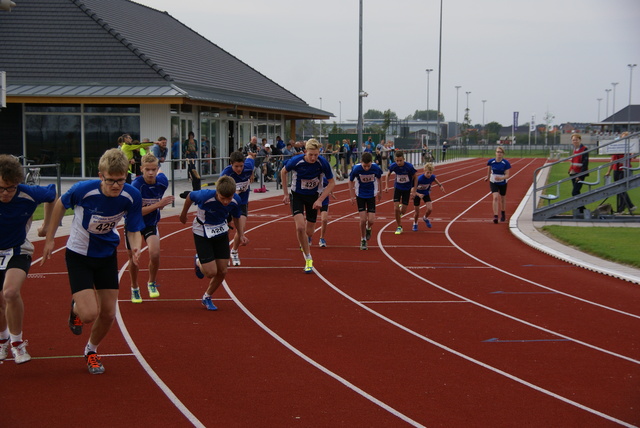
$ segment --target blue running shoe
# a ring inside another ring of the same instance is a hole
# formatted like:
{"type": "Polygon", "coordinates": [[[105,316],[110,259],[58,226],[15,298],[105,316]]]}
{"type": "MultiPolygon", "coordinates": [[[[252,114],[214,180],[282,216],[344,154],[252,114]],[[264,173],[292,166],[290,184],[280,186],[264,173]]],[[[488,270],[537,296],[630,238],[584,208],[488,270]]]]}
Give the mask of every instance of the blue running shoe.
{"type": "Polygon", "coordinates": [[[320,238],[319,242],[319,246],[324,248],[327,247],[327,244],[325,239],[324,238],[320,238]]]}
{"type": "Polygon", "coordinates": [[[416,222],[414,225],[413,223],[412,230],[413,231],[415,232],[418,231],[418,225],[416,222]]]}
{"type": "Polygon", "coordinates": [[[194,257],[194,262],[195,272],[196,276],[200,279],[204,278],[204,275],[200,269],[200,268],[198,265],[198,258],[197,253],[194,257]]]}
{"type": "Polygon", "coordinates": [[[208,310],[212,311],[216,311],[218,309],[217,308],[212,301],[211,297],[206,297],[202,299],[202,305],[208,310]]]}
{"type": "Polygon", "coordinates": [[[432,225],[428,218],[424,217],[423,218],[423,219],[425,223],[428,228],[432,228],[432,225]]]}

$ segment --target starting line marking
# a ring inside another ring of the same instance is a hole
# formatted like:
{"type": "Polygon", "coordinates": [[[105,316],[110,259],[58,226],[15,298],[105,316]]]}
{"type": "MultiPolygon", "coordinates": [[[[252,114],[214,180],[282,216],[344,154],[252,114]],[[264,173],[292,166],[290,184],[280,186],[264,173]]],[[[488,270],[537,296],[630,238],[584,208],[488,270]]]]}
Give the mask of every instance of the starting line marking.
{"type": "Polygon", "coordinates": [[[360,301],[360,303],[365,304],[388,304],[386,303],[392,304],[417,303],[421,303],[419,304],[426,303],[470,303],[467,301],[462,301],[458,300],[454,301],[404,301],[400,300],[398,301],[360,301]]]}
{"type": "Polygon", "coordinates": [[[524,340],[526,339],[518,340],[503,340],[496,338],[493,338],[485,340],[484,339],[483,343],[517,343],[540,342],[568,342],[571,340],[567,339],[546,339],[524,340]]]}

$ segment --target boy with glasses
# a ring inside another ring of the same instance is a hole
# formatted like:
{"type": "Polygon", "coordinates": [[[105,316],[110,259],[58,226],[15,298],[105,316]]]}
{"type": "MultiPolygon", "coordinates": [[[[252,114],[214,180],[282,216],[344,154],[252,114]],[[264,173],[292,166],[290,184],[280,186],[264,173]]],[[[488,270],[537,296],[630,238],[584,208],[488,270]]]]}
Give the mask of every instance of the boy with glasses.
{"type": "Polygon", "coordinates": [[[120,239],[116,227],[123,217],[127,217],[127,238],[131,246],[132,262],[138,264],[142,239],[140,232],[145,226],[141,211],[142,199],[139,191],[125,182],[129,164],[126,155],[119,149],[110,149],[103,154],[98,165],[100,179],[78,182],[58,200],[53,210],[50,226],[47,231],[42,263],[51,258],[53,252],[55,234],[67,208],[74,208],[74,213],[65,256],[72,296],[69,326],[73,334],[80,335],[84,324],[93,323],[89,339],[84,352],[90,374],[104,374],[104,368],[97,353],[98,347],[109,331],[115,318],[119,284],[118,275],[117,249],[120,239]]]}
{"type": "Polygon", "coordinates": [[[22,166],[17,159],[9,155],[0,155],[0,217],[3,221],[0,225],[0,361],[7,358],[10,344],[15,364],[21,364],[30,361],[31,357],[26,350],[28,342],[22,338],[23,332],[24,305],[20,292],[29,272],[34,247],[26,237],[31,224],[31,216],[40,203],[45,203],[44,221],[38,232],[39,237],[46,234],[50,216],[56,197],[56,185],[40,186],[29,186],[21,183],[24,175],[22,166]]]}

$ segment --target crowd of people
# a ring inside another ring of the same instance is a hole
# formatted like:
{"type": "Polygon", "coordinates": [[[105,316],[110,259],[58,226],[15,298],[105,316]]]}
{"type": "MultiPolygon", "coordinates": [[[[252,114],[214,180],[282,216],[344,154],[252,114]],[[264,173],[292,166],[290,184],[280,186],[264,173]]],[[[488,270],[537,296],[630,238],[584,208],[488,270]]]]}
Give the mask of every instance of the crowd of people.
{"type": "MultiPolygon", "coordinates": [[[[102,374],[105,370],[98,352],[115,319],[119,286],[117,250],[121,239],[116,227],[123,220],[131,283],[131,302],[138,304],[143,302],[139,284],[140,253],[144,240],[149,250],[147,293],[151,300],[159,297],[160,240],[158,230],[162,209],[174,202],[174,196],[166,195],[169,180],[160,168],[167,155],[166,138],[160,137],[156,143],[136,143],[125,133],[119,147],[107,150],[98,161],[98,179],[77,182],[58,199],[55,185],[31,186],[23,184],[23,169],[16,157],[0,154],[0,214],[3,219],[0,245],[0,361],[6,359],[10,350],[17,365],[32,359],[26,349],[28,342],[22,338],[24,307],[20,292],[30,268],[34,247],[27,238],[33,212],[40,203],[45,205],[43,222],[37,233],[44,238],[42,265],[54,255],[54,239],[67,209],[73,209],[73,218],[64,256],[71,293],[68,327],[74,335],[81,335],[85,326],[90,325],[90,333],[83,351],[90,374],[102,374]],[[138,162],[135,151],[153,146],[148,153],[141,155],[138,162]],[[137,176],[131,181],[133,171],[137,176]]],[[[284,143],[279,137],[273,148],[264,140],[261,148],[254,136],[243,149],[232,153],[214,188],[195,188],[183,195],[185,201],[178,220],[187,223],[192,205],[197,207],[191,224],[194,243],[194,272],[197,277],[209,279],[200,302],[207,310],[215,311],[214,294],[226,277],[229,266],[241,266],[239,249],[250,242],[245,235],[251,186],[257,174],[268,174],[270,169],[261,167],[272,156],[277,158],[284,204],[289,206],[297,240],[304,259],[304,273],[314,273],[312,250],[313,238],[319,216],[321,225],[319,247],[327,247],[328,210],[338,175],[348,180],[349,200],[358,210],[359,248],[367,251],[376,218],[377,206],[390,189],[389,178],[394,175],[393,202],[397,236],[403,233],[402,219],[413,202],[413,231],[418,231],[420,218],[428,230],[433,227],[431,190],[435,184],[445,193],[443,183],[436,177],[434,163],[426,162],[421,175],[416,167],[405,159],[405,153],[388,142],[368,145],[350,170],[347,161],[332,163],[330,156],[336,154],[335,145],[325,147],[316,140],[284,143]],[[425,206],[424,214],[420,216],[421,203],[425,206]]],[[[504,157],[504,148],[497,146],[494,158],[488,159],[486,181],[490,182],[494,223],[506,222],[506,194],[511,165],[504,157]]],[[[579,136],[574,136],[574,154],[569,174],[584,174],[586,161],[579,136]]],[[[339,143],[337,160],[351,158],[349,140],[339,143]]],[[[185,149],[193,153],[195,138],[191,134],[185,149]]]]}

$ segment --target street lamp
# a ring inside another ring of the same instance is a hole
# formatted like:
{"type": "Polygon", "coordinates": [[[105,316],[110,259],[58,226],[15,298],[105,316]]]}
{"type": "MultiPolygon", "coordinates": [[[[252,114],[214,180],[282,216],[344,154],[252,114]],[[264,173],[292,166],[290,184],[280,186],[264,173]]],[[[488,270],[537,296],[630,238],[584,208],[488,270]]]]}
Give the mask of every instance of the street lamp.
{"type": "Polygon", "coordinates": [[[612,82],[613,89],[612,114],[612,130],[615,134],[615,117],[616,113],[615,106],[615,89],[619,82],[612,82]]]}
{"type": "Polygon", "coordinates": [[[486,136],[485,123],[485,104],[487,100],[482,100],[483,106],[482,120],[483,122],[483,131],[485,134],[486,136]]]}
{"type": "Polygon", "coordinates": [[[456,134],[459,134],[459,120],[458,116],[459,110],[458,104],[459,92],[459,88],[460,90],[461,86],[455,86],[456,90],[456,134]]]}
{"type": "Polygon", "coordinates": [[[429,103],[430,93],[429,95],[430,87],[430,81],[429,76],[430,78],[430,73],[431,71],[432,73],[433,69],[426,69],[427,77],[427,122],[429,119],[429,103]]]}
{"type": "Polygon", "coordinates": [[[606,95],[606,116],[604,117],[608,118],[609,114],[608,115],[609,101],[609,92],[612,90],[610,89],[605,89],[606,95]]]}
{"type": "Polygon", "coordinates": [[[598,104],[598,113],[597,118],[598,118],[597,120],[599,123],[600,119],[600,109],[602,98],[597,98],[598,104]]]}
{"type": "Polygon", "coordinates": [[[632,75],[633,69],[638,65],[636,64],[628,64],[629,70],[630,68],[629,93],[628,115],[628,127],[627,131],[631,132],[631,115],[632,93],[632,75]]]}

